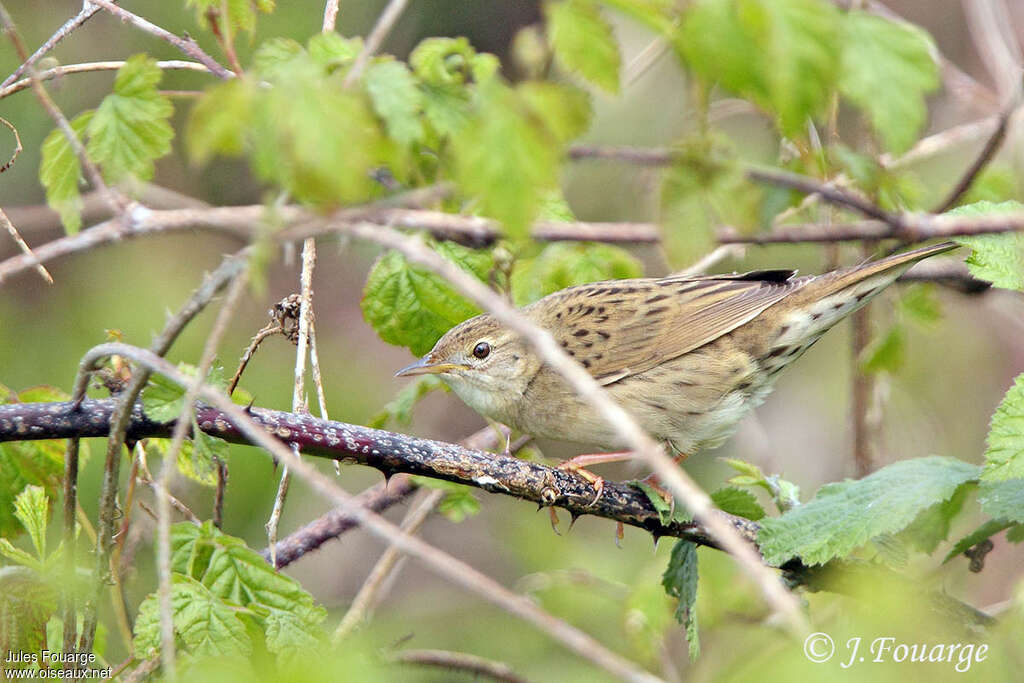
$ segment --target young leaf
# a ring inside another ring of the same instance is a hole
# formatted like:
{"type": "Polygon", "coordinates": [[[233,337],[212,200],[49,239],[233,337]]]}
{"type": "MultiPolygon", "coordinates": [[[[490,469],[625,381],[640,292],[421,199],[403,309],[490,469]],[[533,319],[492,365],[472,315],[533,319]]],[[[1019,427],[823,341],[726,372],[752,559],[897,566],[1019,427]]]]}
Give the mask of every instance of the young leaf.
{"type": "Polygon", "coordinates": [[[636,488],[645,494],[652,506],[659,515],[659,520],[662,525],[669,524],[674,518],[679,519],[691,519],[690,514],[681,507],[677,508],[663,497],[663,495],[648,483],[640,480],[635,480],[628,482],[632,487],[636,488]]]}
{"type": "Polygon", "coordinates": [[[255,96],[252,85],[247,79],[233,79],[209,89],[196,103],[190,114],[185,139],[189,155],[194,163],[202,164],[216,154],[235,156],[242,154],[245,148],[246,133],[250,124],[252,104],[255,96]]]}
{"type": "Polygon", "coordinates": [[[517,305],[522,306],[537,300],[548,294],[570,286],[605,280],[642,277],[642,264],[626,250],[611,245],[584,243],[555,242],[546,246],[538,256],[517,262],[511,276],[511,287],[514,301],[517,305]]]}
{"type": "MultiPolygon", "coordinates": [[[[61,129],[54,129],[43,141],[39,175],[46,192],[47,202],[51,208],[57,211],[68,234],[77,233],[81,226],[82,202],[78,185],[82,182],[80,161],[61,129]]],[[[81,140],[95,112],[90,110],[80,114],[70,122],[77,137],[81,140]]]]}
{"type": "Polygon", "coordinates": [[[840,57],[840,14],[831,3],[818,0],[703,0],[696,3],[687,11],[676,44],[691,69],[709,83],[720,83],[723,87],[751,100],[774,115],[783,134],[794,137],[802,135],[808,118],[814,118],[823,112],[835,83],[840,57]]]}
{"type": "Polygon", "coordinates": [[[358,37],[347,39],[332,31],[331,33],[318,33],[308,40],[308,52],[313,61],[325,68],[328,73],[332,73],[335,69],[349,65],[356,59],[363,46],[362,39],[358,37]]]}
{"type": "Polygon", "coordinates": [[[461,85],[473,78],[472,65],[477,54],[465,37],[457,38],[428,38],[420,42],[409,55],[409,63],[416,75],[425,82],[434,85],[461,85]]]}
{"type": "Polygon", "coordinates": [[[920,28],[905,22],[896,22],[862,11],[851,11],[844,16],[842,24],[842,54],[839,81],[840,93],[864,111],[888,152],[899,154],[907,150],[916,139],[925,121],[927,113],[925,95],[939,85],[938,67],[930,54],[934,47],[929,36],[920,28]]]}
{"type": "Polygon", "coordinates": [[[418,89],[416,81],[405,64],[392,60],[375,62],[367,68],[363,77],[363,81],[375,112],[383,119],[392,138],[401,145],[407,146],[422,140],[424,133],[421,117],[423,102],[422,92],[418,89]]]}
{"type": "Polygon", "coordinates": [[[755,521],[763,518],[766,514],[754,495],[749,491],[731,486],[727,486],[714,491],[710,496],[714,504],[720,509],[731,514],[755,521]]]}
{"type": "Polygon", "coordinates": [[[502,222],[512,237],[524,238],[530,223],[534,218],[543,192],[557,187],[557,174],[560,146],[548,128],[531,118],[522,99],[516,92],[495,80],[478,89],[477,109],[470,121],[452,141],[455,181],[467,196],[478,198],[481,212],[502,222]]]}
{"type": "Polygon", "coordinates": [[[584,133],[589,126],[592,114],[590,98],[586,92],[575,87],[543,81],[528,81],[517,86],[517,91],[535,116],[541,119],[552,134],[561,142],[569,142],[584,133]]]}
{"type": "MultiPolygon", "coordinates": [[[[959,243],[972,249],[972,254],[967,260],[968,269],[973,276],[990,282],[996,287],[1020,291],[1024,291],[1024,233],[1016,232],[1007,233],[958,237],[954,238],[959,243]]],[[[958,207],[944,214],[955,216],[972,216],[1024,212],[1024,204],[1014,201],[1007,201],[1000,203],[982,201],[958,207]]]]}
{"type": "Polygon", "coordinates": [[[875,338],[862,353],[860,364],[860,368],[863,373],[872,374],[882,372],[895,373],[902,367],[905,361],[905,336],[903,328],[900,324],[893,324],[885,335],[875,338]]]}
{"type": "Polygon", "coordinates": [[[183,405],[185,389],[178,384],[161,375],[153,374],[142,391],[143,410],[148,418],[157,422],[169,422],[176,419],[180,415],[183,405]]]}
{"type": "Polygon", "coordinates": [[[445,386],[436,375],[428,375],[420,377],[404,386],[393,399],[386,404],[381,412],[371,418],[368,426],[377,429],[382,429],[392,420],[400,425],[407,426],[411,421],[413,408],[419,400],[434,390],[445,386]]]}
{"type": "Polygon", "coordinates": [[[226,22],[232,33],[243,30],[251,33],[255,31],[257,12],[267,14],[271,13],[275,7],[275,0],[232,0],[228,2],[221,0],[187,0],[187,5],[196,9],[197,22],[205,28],[210,29],[210,12],[220,23],[225,19],[221,9],[226,8],[226,22]]]}
{"type": "Polygon", "coordinates": [[[86,148],[90,158],[100,164],[105,178],[116,182],[130,175],[145,180],[153,177],[154,161],[170,152],[170,142],[174,134],[169,122],[173,107],[169,99],[159,93],[156,87],[162,77],[162,71],[153,60],[143,55],[132,56],[118,71],[112,93],[104,98],[88,125],[89,139],[86,148]]]}
{"type": "Polygon", "coordinates": [[[1016,523],[1024,523],[1024,479],[1017,478],[997,481],[982,481],[979,490],[979,501],[984,512],[995,519],[1006,520],[1016,523]]]}
{"type": "MultiPolygon", "coordinates": [[[[236,608],[215,595],[212,591],[191,577],[173,573],[171,600],[174,629],[179,646],[191,654],[201,656],[249,656],[253,650],[252,640],[236,608]]],[[[158,595],[152,592],[141,604],[134,628],[133,650],[138,659],[147,659],[156,655],[160,648],[160,624],[158,595]]]]}
{"type": "Polygon", "coordinates": [[[696,660],[700,650],[697,616],[695,607],[698,583],[698,569],[697,546],[689,541],[680,539],[673,548],[668,566],[662,578],[662,584],[667,594],[679,600],[674,617],[685,626],[691,661],[696,660]]]}
{"type": "Polygon", "coordinates": [[[621,59],[618,47],[610,25],[602,16],[595,3],[590,0],[561,0],[556,2],[550,0],[543,5],[547,23],[547,32],[556,58],[561,66],[571,72],[578,73],[585,79],[610,93],[618,93],[621,59]]]}
{"type": "MultiPolygon", "coordinates": [[[[426,269],[410,264],[398,251],[388,251],[375,263],[367,279],[361,303],[363,315],[384,341],[409,348],[416,356],[426,353],[449,328],[480,312],[478,308],[459,294],[441,278],[426,269]]],[[[434,249],[480,280],[486,282],[491,266],[490,252],[469,249],[449,242],[433,244],[434,249]]]]}
{"type": "Polygon", "coordinates": [[[15,499],[15,510],[14,514],[28,532],[39,559],[43,561],[46,557],[46,529],[49,518],[49,500],[43,488],[38,486],[27,486],[15,499]]]}
{"type": "MultiPolygon", "coordinates": [[[[47,647],[46,624],[57,611],[57,591],[52,583],[44,580],[37,572],[21,567],[1,567],[0,572],[0,651],[6,659],[11,652],[38,653],[47,647]]],[[[12,670],[32,667],[27,663],[9,663],[4,661],[5,680],[15,679],[12,670]]]]}
{"type": "Polygon", "coordinates": [[[982,480],[993,482],[1024,478],[1024,372],[1017,377],[992,416],[986,442],[985,464],[981,476],[982,480]]]}
{"type": "Polygon", "coordinates": [[[978,477],[978,467],[953,458],[932,456],[897,462],[881,469],[860,480],[848,480],[825,485],[810,502],[790,510],[780,517],[763,519],[759,539],[766,562],[778,566],[794,556],[800,557],[806,564],[822,564],[836,557],[842,557],[881,534],[898,532],[906,527],[924,510],[953,496],[959,486],[978,477]]]}

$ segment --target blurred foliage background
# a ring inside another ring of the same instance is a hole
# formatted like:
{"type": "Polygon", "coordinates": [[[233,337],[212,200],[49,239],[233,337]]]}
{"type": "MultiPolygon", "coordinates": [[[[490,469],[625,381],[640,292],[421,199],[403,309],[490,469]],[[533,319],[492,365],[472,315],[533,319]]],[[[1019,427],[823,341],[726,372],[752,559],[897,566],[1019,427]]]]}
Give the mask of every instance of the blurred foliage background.
{"type": "MultiPolygon", "coordinates": [[[[798,651],[791,652],[760,625],[759,599],[723,554],[702,549],[699,606],[703,628],[703,656],[689,665],[681,628],[670,620],[667,600],[658,582],[670,548],[631,528],[617,548],[611,522],[584,517],[567,533],[553,534],[545,513],[510,498],[480,494],[481,513],[457,525],[436,515],[421,532],[425,538],[506,584],[528,592],[548,609],[632,656],[666,661],[689,680],[759,680],[767,656],[781,676],[813,673],[798,651]],[[668,632],[665,652],[652,647],[650,634],[668,632]]],[[[119,243],[48,264],[56,283],[50,287],[29,271],[0,289],[0,381],[13,388],[50,384],[69,389],[80,355],[115,331],[130,343],[145,345],[202,278],[237,242],[199,231],[119,243]]],[[[1024,363],[1024,306],[1019,296],[999,291],[973,297],[938,289],[943,318],[929,327],[910,327],[904,366],[879,380],[877,463],[938,453],[980,463],[989,416],[1024,363]]],[[[850,419],[851,339],[844,323],[783,376],[775,392],[729,443],[686,464],[704,486],[716,489],[730,473],[719,457],[740,457],[797,483],[808,496],[823,483],[852,475],[850,419]]],[[[368,651],[403,645],[458,649],[510,662],[524,675],[539,680],[594,680],[601,675],[523,623],[409,563],[361,637],[368,651]]],[[[406,383],[391,374],[411,360],[405,350],[383,344],[361,316],[359,302],[366,273],[378,251],[362,244],[323,244],[315,279],[318,336],[331,418],[364,424],[406,383]]],[[[676,59],[667,53],[624,86],[621,96],[593,95],[594,123],[582,142],[647,146],[672,144],[697,124],[687,113],[690,89],[676,59]]],[[[404,57],[423,36],[464,34],[478,50],[497,53],[511,75],[517,72],[509,51],[518,29],[542,20],[537,2],[421,0],[408,8],[381,51],[404,57]]],[[[592,162],[570,165],[561,181],[569,204],[580,220],[647,221],[657,216],[658,171],[625,164],[592,162]]],[[[28,90],[0,102],[0,115],[17,125],[25,148],[16,164],[0,178],[0,202],[32,245],[54,238],[62,231],[52,212],[25,209],[45,202],[37,176],[42,138],[54,127],[28,90]]],[[[356,530],[287,568],[337,619],[382,551],[381,544],[356,530]]],[[[269,459],[248,448],[232,447],[224,529],[261,549],[278,477],[269,459]]],[[[264,198],[245,163],[219,160],[199,170],[190,164],[177,137],[174,153],[158,162],[155,183],[214,204],[251,204],[264,198]]],[[[889,7],[928,30],[946,56],[984,84],[989,81],[958,0],[891,0],[889,7]]],[[[176,50],[101,13],[53,51],[60,63],[122,58],[141,51],[159,59],[177,59],[176,50]]],[[[941,576],[941,588],[981,608],[1008,599],[1024,560],[1024,548],[998,542],[982,575],[969,574],[966,561],[957,561],[941,576]]],[[[298,288],[297,248],[270,267],[267,291],[247,298],[225,340],[221,361],[230,370],[273,303],[298,288]]],[[[285,409],[290,405],[294,348],[277,337],[264,344],[241,383],[262,407],[285,409]]],[[[480,428],[482,420],[450,394],[434,393],[417,407],[410,433],[453,441],[480,428]]],[[[289,36],[302,42],[319,30],[323,8],[320,2],[282,2],[274,13],[261,19],[253,39],[237,41],[242,62],[266,37],[289,36]]],[[[722,271],[784,266],[817,273],[825,267],[826,251],[817,246],[756,247],[715,267],[722,271]]],[[[81,7],[77,1],[6,2],[28,45],[34,47],[81,7]]],[[[775,134],[768,120],[753,111],[741,111],[718,124],[749,159],[772,160],[775,134]]],[[[977,145],[963,145],[916,165],[927,205],[939,200],[977,152],[977,145]]],[[[50,83],[48,88],[68,116],[98,104],[113,80],[113,72],[66,76],[50,83]]],[[[213,55],[217,47],[179,2],[137,0],[129,8],[176,33],[189,32],[213,55]]],[[[992,112],[984,103],[966,104],[941,89],[929,99],[931,133],[992,112]]],[[[326,510],[326,503],[295,480],[280,528],[284,534],[326,510]]],[[[342,3],[338,29],[344,35],[366,35],[384,2],[342,3]]],[[[651,34],[615,12],[610,13],[627,64],[648,45],[651,34]]],[[[207,310],[175,345],[171,360],[195,360],[214,316],[207,310]]],[[[128,597],[133,605],[152,590],[152,553],[139,551],[128,597]]],[[[79,494],[87,513],[95,515],[101,464],[96,456],[83,469],[79,494]]],[[[1010,188],[1019,199],[1024,146],[1010,143],[996,162],[1013,180],[1010,188]]],[[[199,514],[209,515],[211,492],[180,479],[175,489],[199,514]]],[[[205,74],[167,72],[161,87],[170,90],[200,89],[211,82],[205,74]]],[[[812,595],[811,603],[840,624],[856,600],[812,595]]],[[[381,479],[374,469],[345,467],[339,483],[355,492],[381,479]]],[[[668,268],[654,249],[633,248],[652,276],[668,268]]],[[[877,331],[893,316],[893,294],[872,306],[877,331]]],[[[19,61],[6,41],[0,48],[0,73],[11,73],[19,61]]],[[[401,675],[406,680],[447,680],[452,675],[408,668],[401,675]]],[[[544,455],[560,458],[577,453],[565,444],[541,442],[544,455]]],[[[1017,35],[1024,39],[1024,4],[1008,3],[1017,35]]],[[[637,476],[629,466],[609,466],[601,472],[614,479],[637,476]]],[[[178,130],[192,103],[176,97],[174,126],[178,130]]],[[[120,661],[122,645],[111,637],[109,660],[120,661]]],[[[839,252],[844,263],[862,258],[852,246],[839,252]]],[[[1,239],[0,258],[15,252],[9,240],[1,239]]],[[[12,144],[4,131],[0,148],[5,158],[12,144]]],[[[340,671],[352,675],[356,664],[349,660],[340,671]]],[[[963,533],[977,520],[960,520],[963,533]]],[[[387,515],[400,520],[404,505],[387,515]]]]}

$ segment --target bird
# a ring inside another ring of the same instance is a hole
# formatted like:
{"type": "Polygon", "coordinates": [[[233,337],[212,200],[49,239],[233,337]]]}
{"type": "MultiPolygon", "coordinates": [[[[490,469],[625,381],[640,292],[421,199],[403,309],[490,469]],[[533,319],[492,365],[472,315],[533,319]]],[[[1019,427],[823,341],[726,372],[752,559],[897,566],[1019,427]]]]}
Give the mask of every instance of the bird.
{"type": "MultiPolygon", "coordinates": [[[[678,461],[727,441],[745,415],[765,400],[780,372],[798,358],[836,324],[869,302],[916,262],[959,247],[954,242],[944,242],[819,275],[798,276],[795,270],[758,270],[742,273],[613,280],[573,286],[550,294],[521,309],[521,313],[546,331],[654,438],[668,445],[678,461]]],[[[601,494],[603,479],[585,469],[585,465],[627,458],[622,436],[517,334],[486,313],[461,322],[445,333],[425,356],[398,371],[395,376],[438,375],[462,401],[483,416],[532,436],[590,445],[612,453],[576,456],[559,466],[584,476],[601,494]]]]}

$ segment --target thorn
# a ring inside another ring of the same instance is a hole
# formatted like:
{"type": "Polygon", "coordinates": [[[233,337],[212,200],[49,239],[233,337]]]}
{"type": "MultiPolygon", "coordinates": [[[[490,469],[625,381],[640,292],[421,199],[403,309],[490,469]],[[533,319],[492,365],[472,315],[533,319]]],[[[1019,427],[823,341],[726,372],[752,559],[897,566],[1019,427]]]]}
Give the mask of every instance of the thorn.
{"type": "Polygon", "coordinates": [[[542,510],[545,506],[543,503],[538,503],[538,506],[537,511],[538,511],[542,510]]]}
{"type": "Polygon", "coordinates": [[[390,469],[383,468],[379,468],[384,478],[385,483],[385,487],[387,487],[391,479],[395,473],[395,471],[390,469]]]}
{"type": "Polygon", "coordinates": [[[659,534],[651,532],[655,552],[657,551],[658,545],[660,540],[663,536],[659,534]]]}
{"type": "Polygon", "coordinates": [[[551,523],[552,529],[556,535],[561,536],[561,532],[559,532],[558,527],[559,520],[557,515],[556,508],[552,507],[548,507],[551,523]]]}
{"type": "Polygon", "coordinates": [[[569,510],[571,520],[568,529],[567,533],[571,532],[576,522],[584,514],[569,510]]]}
{"type": "Polygon", "coordinates": [[[248,414],[253,414],[252,408],[254,407],[255,397],[252,397],[247,405],[244,407],[244,411],[248,414]]]}
{"type": "Polygon", "coordinates": [[[616,527],[615,540],[615,545],[620,549],[622,549],[621,541],[623,540],[624,536],[624,525],[622,522],[618,522],[616,527]]]}

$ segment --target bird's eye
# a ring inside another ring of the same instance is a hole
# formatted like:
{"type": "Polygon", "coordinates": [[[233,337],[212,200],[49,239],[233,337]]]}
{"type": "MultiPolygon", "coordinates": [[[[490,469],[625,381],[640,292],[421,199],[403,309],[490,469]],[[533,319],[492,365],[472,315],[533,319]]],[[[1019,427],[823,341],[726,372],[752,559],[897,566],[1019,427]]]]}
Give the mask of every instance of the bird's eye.
{"type": "Polygon", "coordinates": [[[472,352],[475,357],[479,359],[485,359],[489,354],[491,349],[489,344],[486,342],[479,342],[474,348],[472,352]]]}

